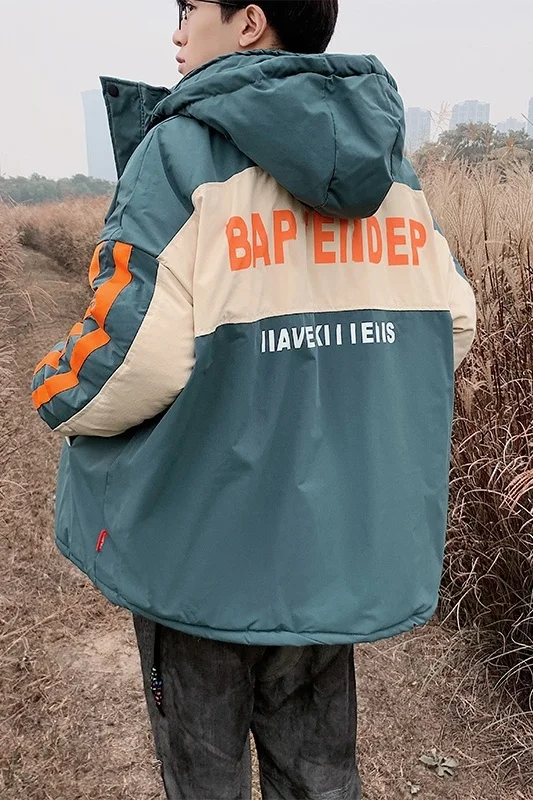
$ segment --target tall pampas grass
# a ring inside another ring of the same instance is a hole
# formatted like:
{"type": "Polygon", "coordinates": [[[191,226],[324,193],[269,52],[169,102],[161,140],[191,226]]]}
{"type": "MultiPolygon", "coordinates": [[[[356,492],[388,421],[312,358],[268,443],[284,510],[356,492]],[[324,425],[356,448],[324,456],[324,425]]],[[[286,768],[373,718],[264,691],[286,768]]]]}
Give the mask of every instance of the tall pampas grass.
{"type": "Polygon", "coordinates": [[[533,173],[524,165],[483,164],[473,167],[461,163],[433,164],[422,178],[428,200],[454,252],[464,266],[477,295],[478,333],[472,352],[457,376],[455,419],[453,441],[449,535],[442,589],[441,615],[459,627],[472,626],[477,633],[481,659],[509,695],[527,711],[533,712],[533,173]]]}

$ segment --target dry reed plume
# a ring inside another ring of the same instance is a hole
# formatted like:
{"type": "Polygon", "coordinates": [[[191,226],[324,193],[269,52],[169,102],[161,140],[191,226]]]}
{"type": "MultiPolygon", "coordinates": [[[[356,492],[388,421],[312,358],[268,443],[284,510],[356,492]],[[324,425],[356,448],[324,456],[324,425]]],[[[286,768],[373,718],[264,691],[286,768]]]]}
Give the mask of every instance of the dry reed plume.
{"type": "Polygon", "coordinates": [[[472,168],[464,164],[436,165],[425,175],[425,188],[432,209],[476,290],[478,309],[478,334],[472,353],[458,376],[452,460],[449,536],[443,583],[441,609],[445,618],[453,618],[459,627],[474,626],[484,663],[522,708],[533,712],[533,416],[533,174],[527,167],[487,164],[472,168]]]}

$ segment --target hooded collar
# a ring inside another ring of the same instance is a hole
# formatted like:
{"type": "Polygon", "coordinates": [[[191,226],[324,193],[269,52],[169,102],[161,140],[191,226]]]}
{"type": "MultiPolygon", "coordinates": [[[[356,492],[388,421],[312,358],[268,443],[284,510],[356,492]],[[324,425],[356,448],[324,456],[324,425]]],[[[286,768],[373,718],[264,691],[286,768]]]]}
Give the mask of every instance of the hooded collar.
{"type": "Polygon", "coordinates": [[[387,193],[402,162],[405,131],[403,105],[393,78],[374,55],[296,54],[278,50],[257,50],[223,55],[192,71],[171,89],[103,78],[102,82],[106,96],[119,175],[133,151],[151,128],[168,119],[180,115],[190,117],[220,132],[253,162],[264,169],[299,200],[327,215],[350,217],[368,216],[378,208],[387,193]]]}

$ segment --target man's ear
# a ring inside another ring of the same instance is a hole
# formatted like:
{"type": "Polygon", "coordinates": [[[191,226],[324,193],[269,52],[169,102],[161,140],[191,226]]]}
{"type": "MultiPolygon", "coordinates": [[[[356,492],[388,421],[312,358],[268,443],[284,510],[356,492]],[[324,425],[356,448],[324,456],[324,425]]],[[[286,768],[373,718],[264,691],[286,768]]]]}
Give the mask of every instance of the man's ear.
{"type": "Polygon", "coordinates": [[[269,37],[270,29],[264,12],[258,5],[249,5],[246,9],[239,37],[239,43],[242,48],[250,48],[259,43],[263,46],[267,47],[266,41],[269,37]]]}

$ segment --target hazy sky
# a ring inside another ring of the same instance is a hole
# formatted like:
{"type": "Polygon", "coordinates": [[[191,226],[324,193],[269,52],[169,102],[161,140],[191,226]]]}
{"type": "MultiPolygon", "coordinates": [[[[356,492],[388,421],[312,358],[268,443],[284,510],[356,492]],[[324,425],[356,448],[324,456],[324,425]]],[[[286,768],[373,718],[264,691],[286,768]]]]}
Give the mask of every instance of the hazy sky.
{"type": "MultiPolygon", "coordinates": [[[[178,20],[174,0],[0,0],[0,57],[1,91],[0,114],[0,169],[3,175],[28,175],[35,171],[55,178],[87,171],[81,91],[98,87],[98,75],[103,74],[170,86],[178,81],[171,35],[178,20]]],[[[340,0],[340,19],[331,52],[375,53],[397,79],[406,106],[421,106],[436,110],[442,104],[477,98],[491,103],[491,122],[526,113],[528,100],[533,94],[533,0],[345,0],[340,0]]]]}

